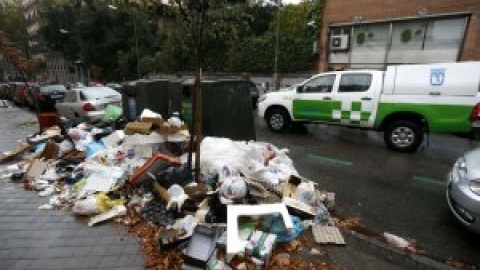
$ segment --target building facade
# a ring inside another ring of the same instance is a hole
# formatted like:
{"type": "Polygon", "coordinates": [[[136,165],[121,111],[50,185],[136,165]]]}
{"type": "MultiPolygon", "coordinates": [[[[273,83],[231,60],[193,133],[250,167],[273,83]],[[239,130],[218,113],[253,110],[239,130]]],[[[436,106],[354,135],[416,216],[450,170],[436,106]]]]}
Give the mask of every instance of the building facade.
{"type": "Polygon", "coordinates": [[[62,54],[48,49],[45,42],[42,38],[39,32],[41,26],[40,9],[42,0],[24,0],[23,3],[24,15],[27,22],[27,30],[29,37],[29,48],[31,57],[39,62],[41,67],[37,75],[36,80],[46,82],[53,81],[61,83],[78,82],[83,80],[81,67],[64,58],[62,54]]]}
{"type": "Polygon", "coordinates": [[[421,0],[326,0],[325,7],[323,13],[323,26],[320,38],[321,49],[318,59],[317,71],[366,68],[385,69],[386,65],[403,64],[468,61],[480,61],[480,0],[421,0]]]}

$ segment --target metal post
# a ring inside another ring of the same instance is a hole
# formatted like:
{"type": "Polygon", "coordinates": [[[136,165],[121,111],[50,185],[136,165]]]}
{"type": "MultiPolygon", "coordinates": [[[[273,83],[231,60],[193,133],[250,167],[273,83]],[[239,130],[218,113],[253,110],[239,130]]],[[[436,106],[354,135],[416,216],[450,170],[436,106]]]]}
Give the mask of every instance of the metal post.
{"type": "Polygon", "coordinates": [[[197,183],[200,179],[200,154],[201,156],[200,150],[200,146],[202,138],[202,98],[201,83],[202,71],[200,67],[195,70],[194,91],[194,105],[195,111],[193,112],[194,124],[194,139],[195,161],[194,172],[195,180],[197,183]]]}
{"type": "Polygon", "coordinates": [[[275,90],[278,90],[279,89],[278,78],[278,61],[279,41],[279,31],[280,17],[280,13],[281,1],[279,1],[277,15],[276,31],[275,38],[275,46],[274,65],[274,84],[275,90]]]}

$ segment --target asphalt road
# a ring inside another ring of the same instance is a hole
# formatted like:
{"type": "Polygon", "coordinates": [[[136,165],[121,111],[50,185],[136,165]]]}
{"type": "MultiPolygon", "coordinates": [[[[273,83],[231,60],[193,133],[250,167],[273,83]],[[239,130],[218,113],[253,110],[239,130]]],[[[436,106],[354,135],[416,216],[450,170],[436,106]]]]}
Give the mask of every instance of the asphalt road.
{"type": "Polygon", "coordinates": [[[431,136],[428,145],[424,143],[421,150],[413,154],[398,153],[388,150],[383,143],[383,134],[374,132],[320,125],[307,125],[285,134],[277,134],[268,130],[264,121],[255,115],[257,140],[270,142],[281,148],[288,148],[295,165],[301,175],[317,182],[321,188],[335,192],[336,198],[337,213],[343,217],[357,218],[370,229],[380,233],[389,232],[404,237],[415,239],[428,255],[442,261],[449,259],[460,260],[480,265],[480,237],[465,230],[450,214],[445,197],[445,178],[455,160],[467,150],[480,145],[480,143],[452,136],[441,135],[431,136]]]}

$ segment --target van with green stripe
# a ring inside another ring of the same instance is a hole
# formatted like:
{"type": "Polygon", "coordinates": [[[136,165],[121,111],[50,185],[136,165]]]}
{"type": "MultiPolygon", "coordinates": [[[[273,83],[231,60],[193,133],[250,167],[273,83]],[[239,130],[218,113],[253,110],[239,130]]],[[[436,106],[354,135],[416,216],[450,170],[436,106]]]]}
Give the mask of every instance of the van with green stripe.
{"type": "Polygon", "coordinates": [[[268,126],[272,131],[281,132],[288,130],[291,124],[297,122],[313,122],[376,130],[383,132],[386,145],[391,149],[404,152],[413,152],[421,145],[425,133],[471,133],[473,128],[480,127],[480,62],[460,62],[458,63],[442,63],[436,64],[388,66],[386,71],[370,70],[358,70],[329,72],[316,75],[297,86],[277,92],[268,93],[259,98],[258,111],[259,115],[266,120],[268,126]]]}

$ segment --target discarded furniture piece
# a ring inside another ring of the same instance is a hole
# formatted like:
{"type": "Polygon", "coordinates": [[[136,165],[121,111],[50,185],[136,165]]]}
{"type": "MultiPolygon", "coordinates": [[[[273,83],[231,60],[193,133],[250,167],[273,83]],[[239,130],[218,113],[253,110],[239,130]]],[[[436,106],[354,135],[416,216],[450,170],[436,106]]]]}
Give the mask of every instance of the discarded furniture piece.
{"type": "Polygon", "coordinates": [[[230,259],[236,254],[244,252],[247,244],[247,241],[239,238],[238,218],[242,216],[255,216],[266,215],[279,214],[282,216],[285,226],[287,230],[293,229],[293,224],[291,218],[285,205],[283,204],[261,204],[259,205],[228,205],[227,228],[227,258],[230,259]]]}

